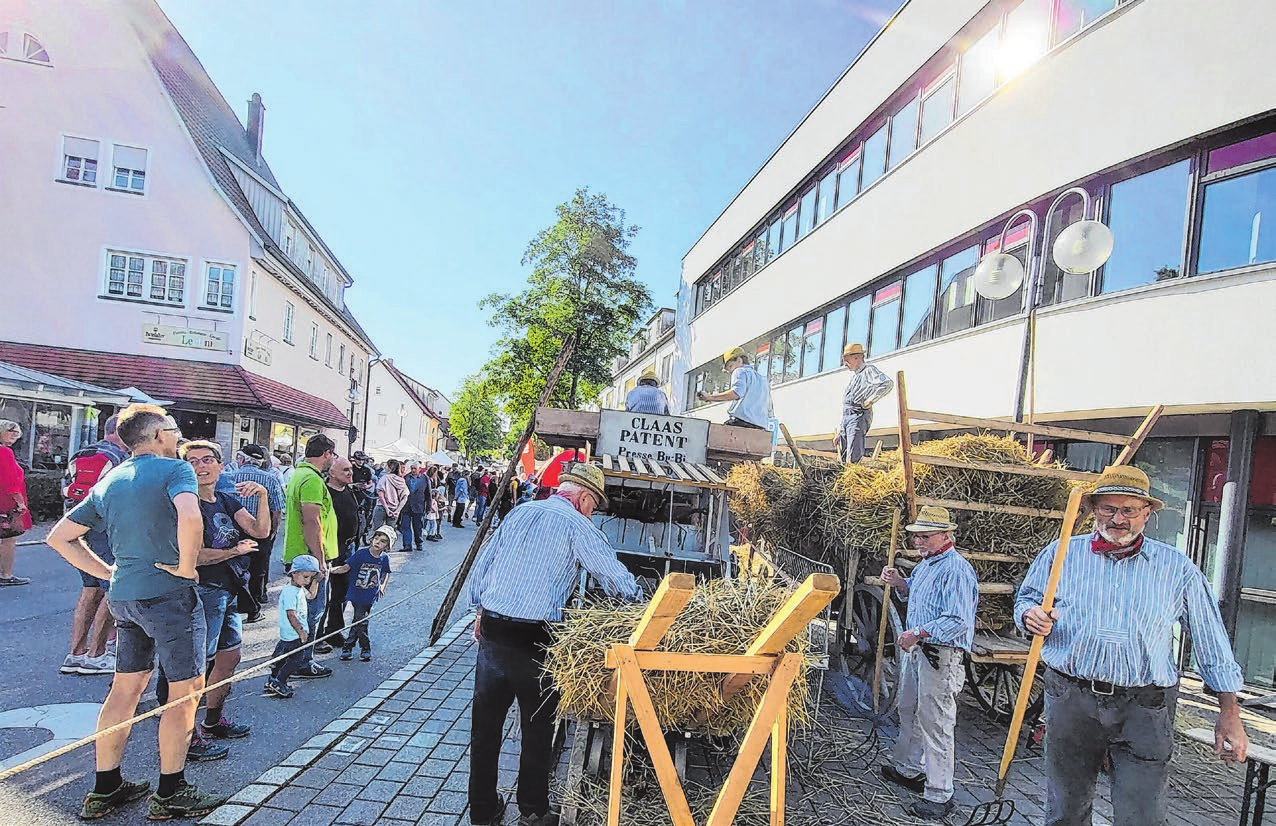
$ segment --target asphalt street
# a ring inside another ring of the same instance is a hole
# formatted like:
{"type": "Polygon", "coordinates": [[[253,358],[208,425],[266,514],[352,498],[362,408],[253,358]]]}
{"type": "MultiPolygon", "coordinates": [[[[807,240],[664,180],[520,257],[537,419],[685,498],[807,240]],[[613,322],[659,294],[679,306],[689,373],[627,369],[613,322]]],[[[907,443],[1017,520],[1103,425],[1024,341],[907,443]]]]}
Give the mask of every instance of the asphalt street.
{"type": "MultiPolygon", "coordinates": [[[[228,759],[187,765],[187,777],[202,788],[233,793],[280,761],[427,646],[430,624],[453,577],[448,571],[458,564],[476,533],[472,521],[461,529],[446,529],[443,542],[427,543],[424,552],[391,553],[392,575],[383,604],[388,605],[425,588],[370,626],[374,653],[371,663],[338,661],[336,652],[316,658],[335,670],[331,677],[309,681],[293,680],[296,697],[285,701],[260,694],[265,671],[235,686],[226,707],[227,717],[253,727],[249,737],[232,741],[228,759]]],[[[58,670],[67,652],[71,612],[81,587],[78,574],[42,542],[18,546],[17,574],[32,578],[32,585],[0,589],[0,763],[4,769],[60,740],[70,741],[93,733],[98,704],[105,698],[110,676],[62,675],[58,670]]],[[[17,826],[79,823],[77,816],[84,793],[93,784],[93,748],[88,745],[0,783],[0,824],[17,826]]],[[[125,778],[155,782],[158,775],[156,718],[140,722],[132,733],[122,766],[125,778]]],[[[269,658],[277,638],[274,605],[283,582],[282,565],[276,558],[270,590],[271,605],[263,622],[245,626],[242,670],[269,658]]],[[[51,525],[40,525],[20,539],[25,542],[40,539],[51,525]]],[[[143,699],[142,710],[154,707],[153,684],[143,699]]],[[[127,822],[122,814],[109,816],[102,823],[127,822]]],[[[463,594],[453,619],[464,613],[466,606],[463,594]]]]}

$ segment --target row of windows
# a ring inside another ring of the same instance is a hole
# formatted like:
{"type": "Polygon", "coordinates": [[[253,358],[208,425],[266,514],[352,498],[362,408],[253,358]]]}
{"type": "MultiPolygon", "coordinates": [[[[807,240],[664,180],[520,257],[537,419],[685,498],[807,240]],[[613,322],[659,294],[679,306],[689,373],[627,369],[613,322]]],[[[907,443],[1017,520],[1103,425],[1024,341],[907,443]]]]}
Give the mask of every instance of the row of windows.
{"type": "Polygon", "coordinates": [[[779,205],[771,217],[747,236],[695,286],[694,314],[703,312],[838,211],[910,155],[1055,46],[1127,0],[1023,0],[998,15],[983,34],[971,42],[954,59],[920,73],[906,84],[883,111],[866,121],[847,144],[793,196],[779,205]]]}
{"type": "Polygon", "coordinates": [[[47,50],[36,36],[28,32],[20,32],[12,30],[0,30],[0,57],[14,60],[46,65],[51,65],[51,60],[47,50]]]}
{"type": "MultiPolygon", "coordinates": [[[[187,263],[185,259],[120,250],[108,250],[103,289],[106,297],[179,306],[185,306],[187,289],[187,263]]],[[[204,292],[199,307],[233,311],[236,279],[236,268],[230,264],[206,263],[204,292]]]]}
{"type": "Polygon", "coordinates": [[[317,248],[291,220],[284,218],[282,248],[285,254],[306,273],[307,277],[326,295],[336,304],[341,305],[343,300],[342,291],[343,286],[341,278],[336,269],[328,264],[317,248]]]}
{"type": "MultiPolygon", "coordinates": [[[[326,333],[323,355],[325,366],[335,368],[338,373],[346,376],[347,348],[345,343],[337,344],[335,365],[334,361],[334,334],[326,333]]],[[[285,300],[283,321],[282,338],[285,343],[295,346],[296,306],[291,302],[285,300]]],[[[318,361],[320,357],[320,325],[312,320],[308,345],[308,354],[311,359],[318,361]]],[[[349,375],[359,381],[362,369],[361,364],[352,351],[349,362],[349,375]]]]}
{"type": "MultiPolygon", "coordinates": [[[[63,136],[62,159],[57,181],[96,188],[99,183],[99,163],[101,159],[102,143],[98,140],[72,136],[63,136]]],[[[122,144],[110,144],[111,167],[105,186],[109,190],[138,194],[145,194],[148,153],[146,149],[122,144]]]]}
{"type": "MultiPolygon", "coordinates": [[[[1037,305],[1052,305],[1193,275],[1208,274],[1276,261],[1276,229],[1264,227],[1263,216],[1276,210],[1276,132],[1270,123],[1231,136],[1184,148],[1109,174],[1097,175],[1080,186],[1105,205],[1101,216],[1116,238],[1113,255],[1096,273],[1073,275],[1060,270],[1049,251],[1061,230],[1081,217],[1080,198],[1064,201],[1048,223],[1033,233],[1026,217],[1011,226],[990,224],[832,304],[743,345],[757,368],[773,385],[838,369],[843,345],[863,342],[870,357],[879,357],[904,347],[953,334],[1025,312],[1027,284],[1038,278],[1037,305]],[[981,256],[998,250],[1003,229],[1007,229],[1004,250],[1024,263],[1028,275],[1016,294],[994,301],[977,296],[972,275],[981,256]]],[[[688,399],[695,408],[695,391],[719,392],[730,382],[717,357],[688,374],[688,399]]],[[[1025,206],[1041,217],[1053,201],[1053,194],[1025,206]]]]}

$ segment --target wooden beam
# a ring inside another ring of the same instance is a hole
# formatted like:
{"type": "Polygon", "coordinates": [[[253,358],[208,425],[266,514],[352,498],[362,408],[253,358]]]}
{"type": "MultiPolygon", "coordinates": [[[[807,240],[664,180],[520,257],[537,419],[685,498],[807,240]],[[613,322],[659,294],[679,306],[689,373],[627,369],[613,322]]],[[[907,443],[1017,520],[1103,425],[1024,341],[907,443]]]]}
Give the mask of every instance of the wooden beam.
{"type": "Polygon", "coordinates": [[[670,469],[680,480],[687,480],[690,478],[677,462],[670,460],[668,463],[670,469]]]}
{"type": "Polygon", "coordinates": [[[602,464],[604,471],[609,471],[613,470],[613,457],[609,454],[602,454],[602,464]]]}
{"type": "Polygon", "coordinates": [[[682,573],[672,573],[664,578],[632,634],[628,645],[637,650],[653,650],[663,638],[677,617],[693,597],[695,586],[695,578],[692,574],[682,573]]]}
{"type": "Polygon", "coordinates": [[[780,423],[781,432],[793,456],[796,465],[800,473],[804,478],[807,474],[806,467],[794,440],[787,427],[784,423],[780,423]]]}
{"type": "Polygon", "coordinates": [[[1031,424],[984,418],[969,417],[952,414],[910,409],[908,413],[910,418],[920,420],[1009,432],[1030,433],[1043,436],[1118,445],[1123,447],[1129,442],[1129,437],[1115,434],[1044,425],[1031,424]]]}
{"type": "Polygon", "coordinates": [[[705,465],[699,465],[698,468],[702,474],[703,474],[711,481],[725,485],[726,483],[724,479],[712,469],[705,465]]]}
{"type": "Polygon", "coordinates": [[[771,431],[711,423],[708,432],[707,454],[711,457],[734,462],[753,460],[759,460],[771,454],[771,431]]]}
{"type": "Polygon", "coordinates": [[[772,750],[771,759],[770,826],[784,826],[785,815],[787,761],[787,705],[781,705],[772,724],[770,737],[772,750]]]}
{"type": "Polygon", "coordinates": [[[1028,507],[971,502],[924,497],[917,497],[917,503],[924,505],[930,505],[961,510],[995,513],[1047,518],[1063,518],[1063,511],[1028,507]]]}
{"type": "Polygon", "coordinates": [[[899,442],[905,487],[905,501],[909,523],[916,521],[918,504],[916,500],[912,456],[911,431],[909,418],[910,412],[907,405],[907,397],[904,371],[897,371],[896,381],[899,424],[899,442]]]}
{"type": "Polygon", "coordinates": [[[1114,464],[1119,466],[1130,463],[1139,448],[1150,433],[1164,410],[1164,404],[1157,404],[1147,415],[1118,457],[1114,464]]]}
{"type": "Polygon", "coordinates": [[[534,433],[548,444],[569,446],[582,444],[586,440],[596,440],[599,434],[601,416],[599,412],[569,410],[542,406],[536,409],[534,421],[534,433]]]}
{"type": "Polygon", "coordinates": [[[1100,474],[1032,464],[1022,465],[985,462],[968,462],[940,456],[934,456],[914,451],[912,455],[914,463],[920,463],[935,466],[973,470],[982,470],[1017,475],[1055,478],[1078,481],[1094,481],[1100,478],[1100,474]]]}
{"type": "MultiPolygon", "coordinates": [[[[626,731],[627,704],[628,698],[624,680],[614,679],[616,697],[613,724],[613,740],[608,807],[608,826],[619,826],[620,808],[623,795],[624,742],[626,731]]],[[[594,736],[602,736],[600,732],[594,736]]]]}
{"type": "Polygon", "coordinates": [[[629,457],[635,472],[642,475],[651,475],[641,457],[637,455],[629,457]]]}
{"type": "Polygon", "coordinates": [[[616,458],[619,469],[625,473],[633,473],[632,469],[628,461],[624,455],[617,455],[616,458]]]}
{"type": "Polygon", "coordinates": [[[691,478],[696,481],[712,484],[704,475],[696,464],[691,462],[685,462],[683,466],[691,478]]]}
{"type": "MultiPolygon", "coordinates": [[[[769,674],[776,668],[776,658],[770,655],[751,657],[740,655],[715,655],[643,650],[636,650],[636,661],[643,671],[681,671],[695,673],[728,673],[769,674]]],[[[606,668],[615,670],[619,664],[610,648],[606,655],[606,668]]]]}

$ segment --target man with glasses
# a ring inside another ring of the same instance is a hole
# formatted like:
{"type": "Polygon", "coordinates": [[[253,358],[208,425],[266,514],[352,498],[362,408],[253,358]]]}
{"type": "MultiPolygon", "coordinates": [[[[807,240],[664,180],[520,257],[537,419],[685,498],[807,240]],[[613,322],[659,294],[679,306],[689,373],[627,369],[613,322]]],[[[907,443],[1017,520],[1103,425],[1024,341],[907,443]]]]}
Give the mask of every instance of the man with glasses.
{"type": "MultiPolygon", "coordinates": [[[[162,407],[134,404],[118,414],[117,433],[134,454],[92,488],[87,497],[55,525],[46,542],[75,567],[95,577],[110,580],[108,597],[118,636],[116,674],[98,719],[99,732],[131,719],[158,659],[171,680],[170,695],[174,700],[188,699],[163,712],[159,724],[159,787],[150,800],[149,819],[200,817],[225,802],[226,796],[204,793],[185,780],[184,770],[200,692],[204,687],[206,624],[195,583],[203,530],[196,475],[190,465],[176,459],[180,430],[162,407]],[[114,565],[107,565],[81,540],[90,529],[105,530],[115,555],[114,565]]],[[[125,727],[96,741],[96,781],[82,804],[81,818],[96,819],[150,792],[150,784],[124,781],[119,770],[131,728],[125,727]]]]}
{"type": "Polygon", "coordinates": [[[521,716],[522,739],[517,794],[521,826],[549,826],[557,822],[549,807],[549,776],[553,768],[552,741],[558,698],[550,679],[541,672],[546,646],[550,641],[550,624],[561,620],[563,607],[575,589],[582,567],[590,572],[609,594],[637,602],[643,595],[631,573],[621,564],[601,531],[589,520],[596,506],[607,506],[603,473],[595,465],[577,464],[561,475],[556,495],[518,507],[509,514],[478,556],[469,583],[471,605],[480,611],[474,632],[479,640],[471,720],[470,820],[474,824],[500,824],[507,802],[497,791],[498,767],[504,722],[512,703],[517,699],[521,716]]]}
{"type": "Polygon", "coordinates": [[[1106,753],[1110,755],[1113,819],[1118,824],[1163,824],[1166,819],[1166,794],[1179,676],[1173,645],[1174,625],[1184,617],[1191,633],[1193,658],[1206,685],[1218,695],[1220,712],[1215,729],[1215,753],[1225,762],[1245,762],[1248,743],[1235,697],[1244,681],[1205,576],[1181,550],[1143,535],[1148,518],[1165,503],[1150,495],[1149,477],[1137,468],[1118,466],[1106,468],[1093,492],[1082,498],[1096,520],[1094,533],[1073,538],[1068,544],[1054,607],[1048,614],[1040,605],[1058,544],[1046,547],[1030,568],[1016,600],[1015,619],[1021,629],[1045,638],[1041,656],[1046,665],[1046,823],[1050,826],[1089,826],[1096,781],[1106,753]]]}
{"type": "MultiPolygon", "coordinates": [[[[288,483],[285,496],[285,543],[283,558],[286,568],[298,555],[309,554],[315,558],[319,569],[319,587],[315,597],[307,602],[307,625],[312,643],[327,608],[328,588],[328,563],[338,557],[337,521],[331,495],[323,476],[331,467],[336,457],[335,442],[324,434],[316,434],[306,442],[304,460],[298,463],[288,483]]],[[[315,679],[331,676],[333,670],[314,662],[314,646],[304,648],[301,667],[292,675],[299,679],[315,679]]]]}

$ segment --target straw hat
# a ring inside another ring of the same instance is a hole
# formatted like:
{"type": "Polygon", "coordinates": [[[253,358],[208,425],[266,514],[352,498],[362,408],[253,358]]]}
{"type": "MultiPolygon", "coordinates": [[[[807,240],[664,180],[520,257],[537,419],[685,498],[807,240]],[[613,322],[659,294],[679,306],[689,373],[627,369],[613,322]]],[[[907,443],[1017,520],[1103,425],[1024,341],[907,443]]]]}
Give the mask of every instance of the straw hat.
{"type": "Polygon", "coordinates": [[[560,475],[559,484],[570,482],[588,490],[597,496],[601,507],[606,508],[608,504],[608,499],[605,492],[605,480],[602,470],[595,465],[582,462],[577,462],[568,470],[560,475]]]}
{"type": "Polygon", "coordinates": [[[725,352],[723,355],[723,359],[724,365],[734,359],[739,358],[747,358],[745,351],[740,347],[733,347],[725,352]]]}
{"type": "Polygon", "coordinates": [[[641,372],[638,382],[649,381],[653,383],[658,383],[657,375],[654,367],[648,367],[641,372]]]}
{"type": "Polygon", "coordinates": [[[946,508],[934,506],[923,506],[919,512],[916,522],[905,526],[905,530],[911,532],[926,532],[953,531],[957,527],[951,520],[949,512],[946,508]]]}
{"type": "Polygon", "coordinates": [[[859,343],[848,343],[843,350],[843,357],[856,354],[863,355],[866,353],[863,345],[859,343]]]}
{"type": "Polygon", "coordinates": [[[1108,495],[1122,495],[1142,498],[1150,504],[1153,511],[1158,511],[1164,507],[1164,502],[1150,495],[1150,482],[1146,473],[1136,467],[1126,466],[1111,466],[1105,469],[1093,491],[1082,496],[1082,504],[1091,509],[1093,497],[1108,495]]]}

